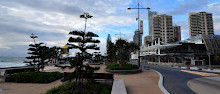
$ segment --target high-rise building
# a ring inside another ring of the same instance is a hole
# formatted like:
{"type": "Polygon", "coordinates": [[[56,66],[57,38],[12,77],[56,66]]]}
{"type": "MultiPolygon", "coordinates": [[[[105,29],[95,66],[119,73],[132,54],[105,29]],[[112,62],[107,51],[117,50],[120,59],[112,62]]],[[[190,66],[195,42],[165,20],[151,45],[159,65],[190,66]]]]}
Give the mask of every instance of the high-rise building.
{"type": "Polygon", "coordinates": [[[139,42],[139,35],[140,37],[140,47],[142,44],[142,34],[139,33],[141,32],[137,30],[139,29],[135,30],[133,38],[133,42],[137,44],[138,46],[139,42]]]}
{"type": "Polygon", "coordinates": [[[174,34],[174,41],[180,41],[181,39],[181,27],[176,25],[173,26],[174,34]]]}
{"type": "Polygon", "coordinates": [[[107,37],[107,42],[111,42],[111,35],[109,33],[107,37]]]}
{"type": "Polygon", "coordinates": [[[153,21],[152,25],[153,29],[152,27],[153,32],[152,35],[152,39],[155,40],[159,38],[161,38],[162,41],[167,43],[168,42],[174,42],[174,34],[172,20],[172,16],[164,14],[160,14],[162,15],[153,15],[153,19],[152,17],[153,21]]]}
{"type": "Polygon", "coordinates": [[[153,15],[157,15],[157,12],[156,11],[152,11],[148,10],[148,19],[149,31],[149,35],[152,35],[153,29],[152,27],[153,23],[153,19],[152,21],[153,15]]]}
{"type": "Polygon", "coordinates": [[[200,34],[206,34],[204,35],[214,34],[213,22],[212,13],[202,12],[196,12],[198,13],[191,12],[193,13],[189,13],[189,24],[190,38],[193,38],[191,37],[196,36],[200,34]]]}

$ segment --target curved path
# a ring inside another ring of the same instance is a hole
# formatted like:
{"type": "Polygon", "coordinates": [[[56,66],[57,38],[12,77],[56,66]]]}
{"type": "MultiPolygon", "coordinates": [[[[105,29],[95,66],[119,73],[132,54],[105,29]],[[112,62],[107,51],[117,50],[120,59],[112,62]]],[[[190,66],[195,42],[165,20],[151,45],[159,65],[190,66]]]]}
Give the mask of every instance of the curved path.
{"type": "Polygon", "coordinates": [[[198,78],[188,81],[187,85],[195,92],[199,94],[219,94],[220,92],[220,77],[204,77],[202,78],[198,78]]]}
{"type": "Polygon", "coordinates": [[[184,72],[180,71],[180,69],[176,69],[165,67],[154,66],[150,65],[145,65],[147,66],[155,70],[156,70],[162,74],[164,78],[164,82],[163,83],[166,90],[171,94],[196,94],[195,92],[190,89],[187,85],[187,83],[190,79],[191,80],[195,78],[198,78],[203,77],[198,75],[197,75],[184,72]]]}
{"type": "MultiPolygon", "coordinates": [[[[127,91],[128,94],[163,94],[159,87],[158,86],[159,76],[155,71],[151,70],[146,70],[144,69],[141,73],[125,74],[114,74],[114,79],[122,79],[124,80],[127,91]]],[[[103,72],[101,73],[105,72],[104,70],[105,66],[101,66],[101,69],[98,71],[96,72],[103,72]]]]}

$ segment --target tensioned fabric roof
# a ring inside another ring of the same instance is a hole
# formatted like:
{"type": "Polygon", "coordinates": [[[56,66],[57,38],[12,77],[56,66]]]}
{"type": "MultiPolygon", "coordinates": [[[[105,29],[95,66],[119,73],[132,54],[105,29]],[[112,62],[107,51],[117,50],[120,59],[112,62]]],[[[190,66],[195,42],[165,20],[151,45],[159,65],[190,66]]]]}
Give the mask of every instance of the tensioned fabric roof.
{"type": "Polygon", "coordinates": [[[144,52],[153,51],[157,49],[161,49],[161,50],[174,47],[181,45],[183,45],[180,43],[190,43],[201,44],[205,44],[206,48],[208,53],[214,54],[215,53],[219,53],[220,51],[220,35],[199,35],[197,36],[196,36],[190,39],[188,39],[174,43],[169,43],[171,44],[165,43],[167,44],[162,43],[162,45],[155,45],[147,47],[141,48],[140,52],[141,51],[144,52]]]}
{"type": "Polygon", "coordinates": [[[161,49],[161,50],[174,47],[181,45],[183,44],[167,44],[165,45],[154,45],[149,47],[145,47],[140,50],[140,51],[145,52],[149,51],[153,51],[157,49],[161,49]]]}

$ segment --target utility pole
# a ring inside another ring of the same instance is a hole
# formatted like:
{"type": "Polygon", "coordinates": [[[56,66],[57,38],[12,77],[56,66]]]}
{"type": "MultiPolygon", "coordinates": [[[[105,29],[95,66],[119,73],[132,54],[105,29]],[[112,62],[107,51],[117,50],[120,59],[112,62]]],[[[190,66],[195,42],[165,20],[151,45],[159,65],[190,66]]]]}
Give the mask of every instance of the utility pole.
{"type": "Polygon", "coordinates": [[[140,46],[141,42],[141,38],[140,40],[141,36],[140,38],[141,34],[143,34],[143,32],[140,32],[140,24],[139,20],[140,22],[139,17],[139,10],[142,9],[149,9],[147,10],[151,9],[149,7],[145,8],[140,8],[139,5],[139,0],[138,1],[138,8],[128,8],[128,10],[133,9],[138,9],[138,16],[137,20],[138,22],[138,31],[139,35],[138,42],[139,47],[138,52],[138,65],[140,68],[140,48],[141,44],[140,46]]]}

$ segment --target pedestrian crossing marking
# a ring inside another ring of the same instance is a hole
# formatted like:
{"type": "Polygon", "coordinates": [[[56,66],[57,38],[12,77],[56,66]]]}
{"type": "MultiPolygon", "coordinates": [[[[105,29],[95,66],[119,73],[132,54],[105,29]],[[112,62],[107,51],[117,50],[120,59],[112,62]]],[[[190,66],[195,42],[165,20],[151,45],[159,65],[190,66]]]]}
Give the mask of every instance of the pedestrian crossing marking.
{"type": "Polygon", "coordinates": [[[186,70],[182,70],[180,71],[185,72],[198,75],[205,76],[220,76],[219,74],[209,73],[202,72],[192,71],[186,70]]]}

